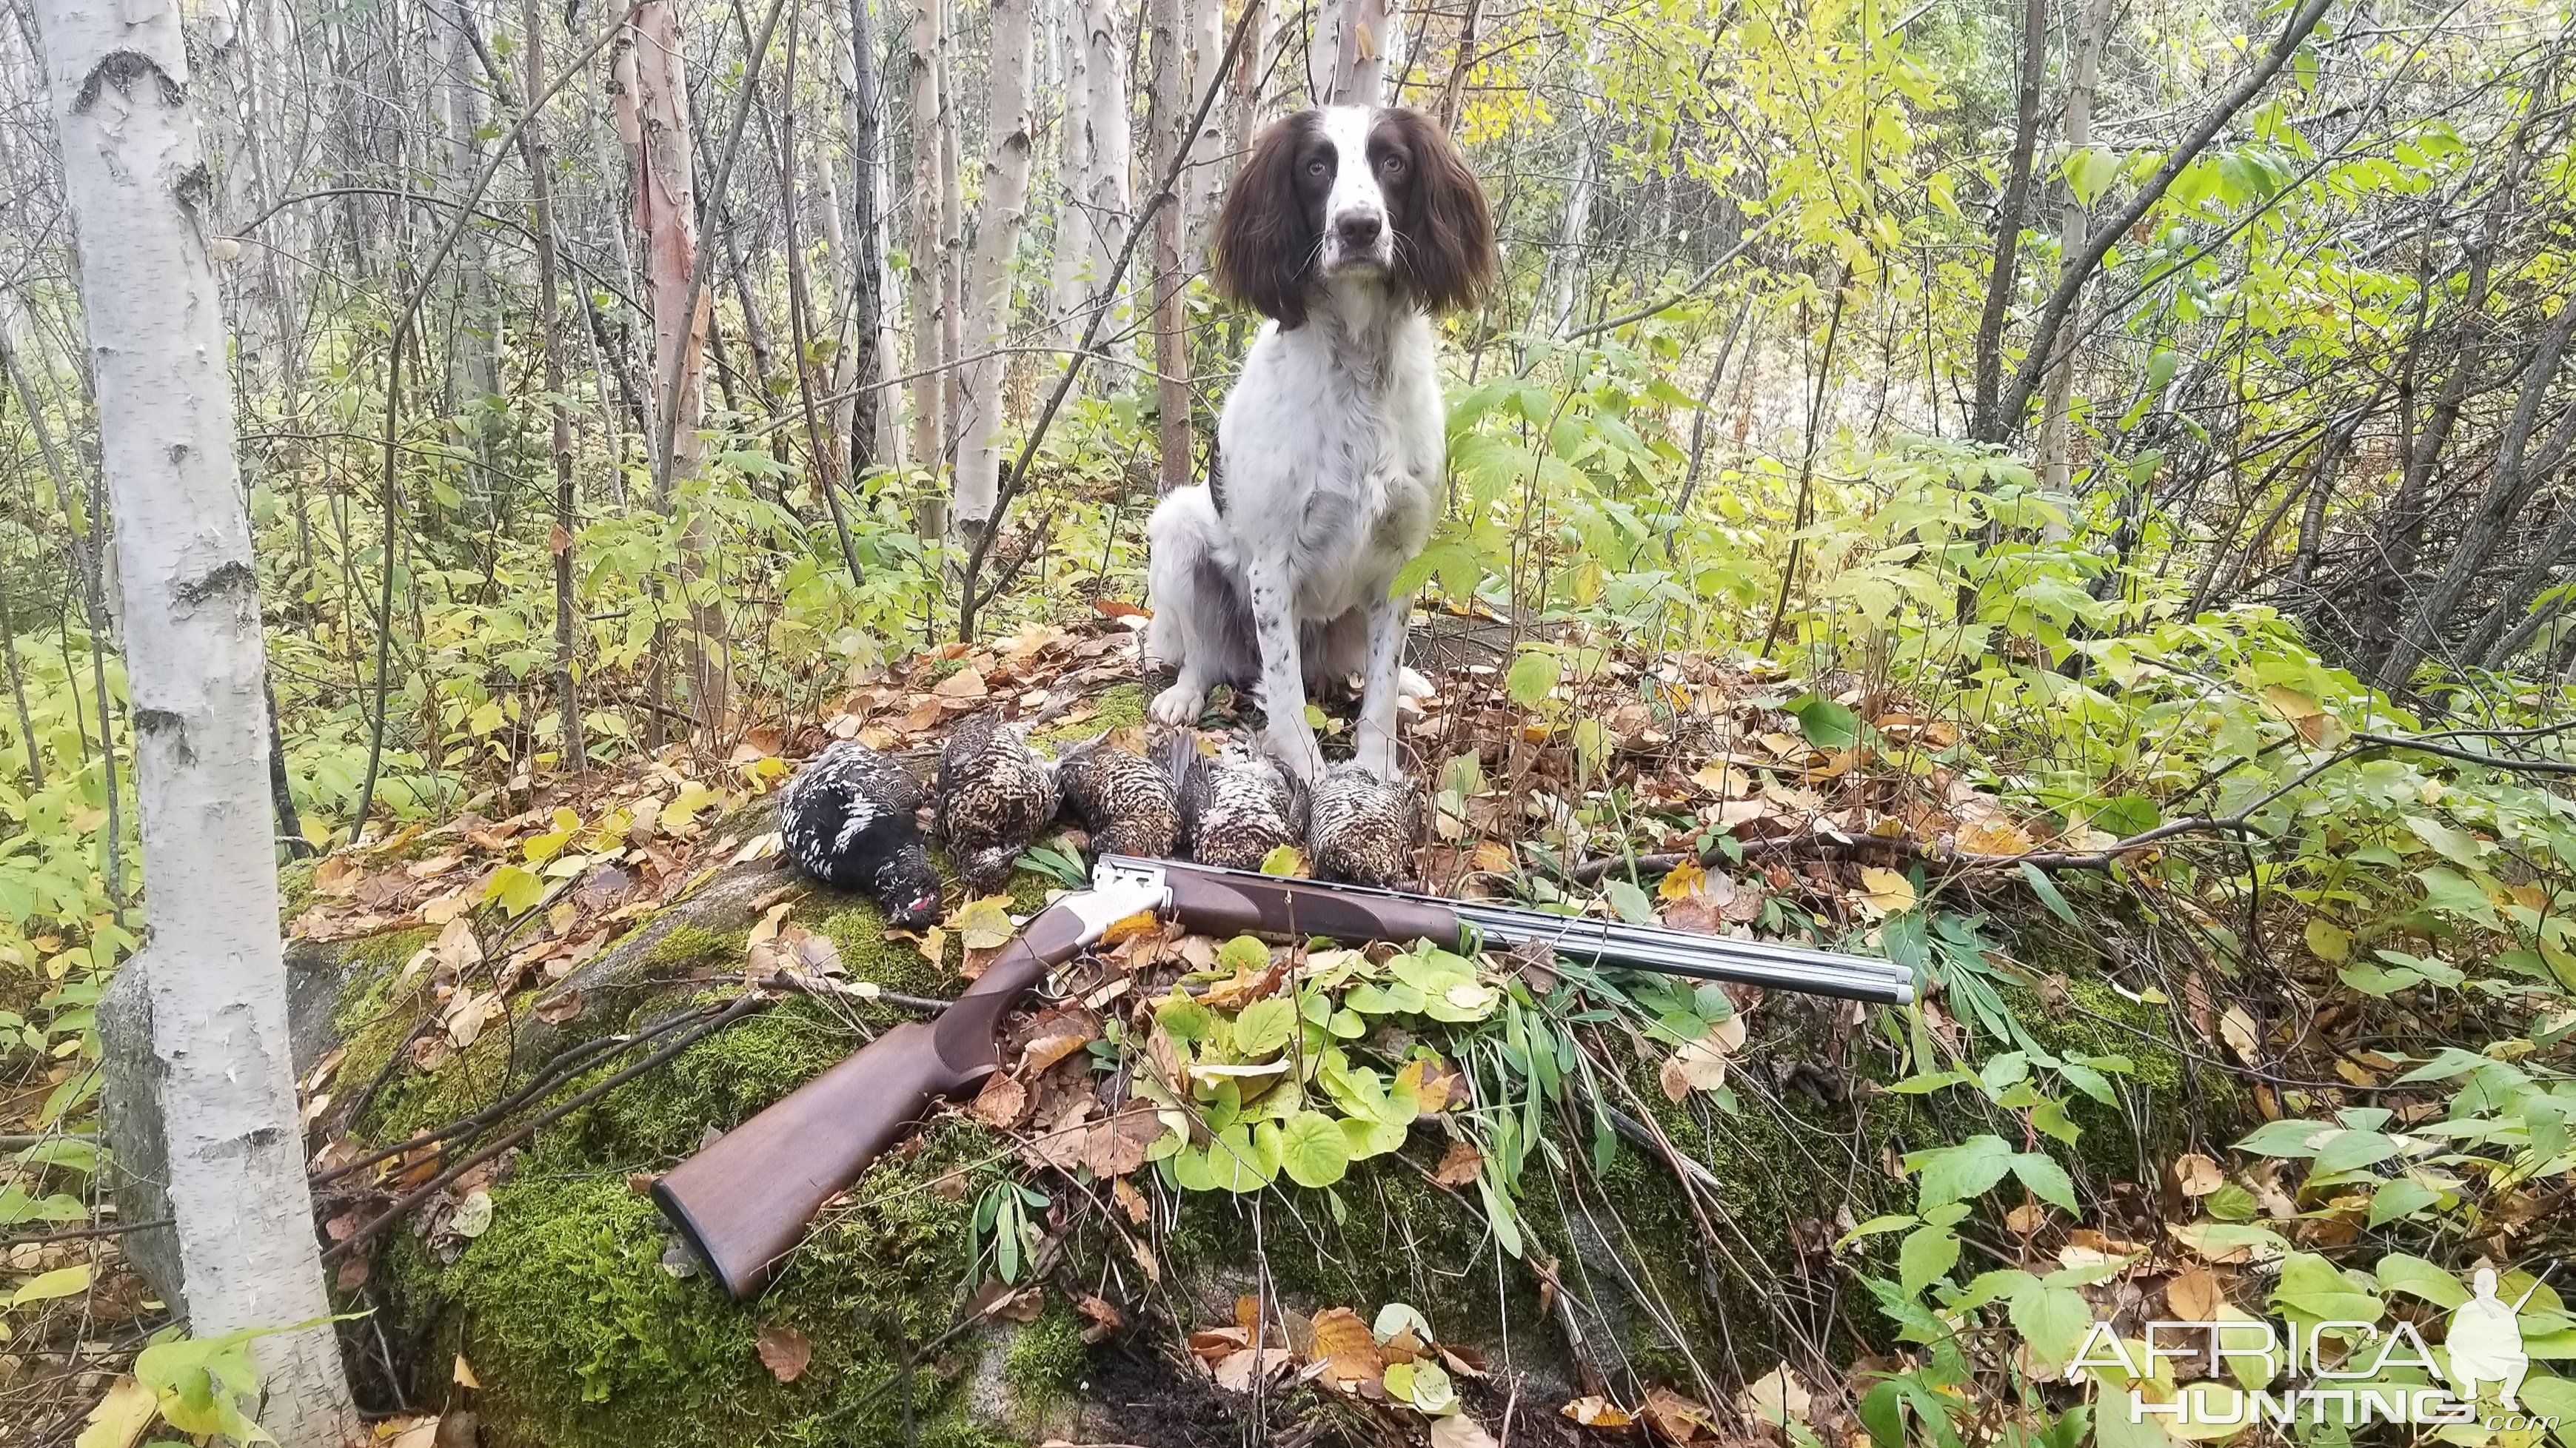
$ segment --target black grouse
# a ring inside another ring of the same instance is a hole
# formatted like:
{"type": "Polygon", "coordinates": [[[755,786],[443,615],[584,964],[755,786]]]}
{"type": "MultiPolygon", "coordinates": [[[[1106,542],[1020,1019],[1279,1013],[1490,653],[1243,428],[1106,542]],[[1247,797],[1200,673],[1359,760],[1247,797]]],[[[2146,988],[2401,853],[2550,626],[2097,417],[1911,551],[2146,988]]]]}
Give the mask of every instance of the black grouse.
{"type": "Polygon", "coordinates": [[[1032,750],[1022,730],[1004,724],[990,712],[963,721],[952,733],[943,752],[935,788],[938,828],[964,885],[975,895],[999,893],[1006,885],[1018,853],[1053,821],[1060,802],[1053,768],[1032,750]]]}
{"type": "Polygon", "coordinates": [[[780,794],[780,827],[785,853],[799,869],[830,886],[867,893],[897,926],[927,925],[941,917],[940,881],[926,854],[915,816],[924,796],[919,784],[903,766],[853,740],[834,741],[797,772],[780,794]]]}

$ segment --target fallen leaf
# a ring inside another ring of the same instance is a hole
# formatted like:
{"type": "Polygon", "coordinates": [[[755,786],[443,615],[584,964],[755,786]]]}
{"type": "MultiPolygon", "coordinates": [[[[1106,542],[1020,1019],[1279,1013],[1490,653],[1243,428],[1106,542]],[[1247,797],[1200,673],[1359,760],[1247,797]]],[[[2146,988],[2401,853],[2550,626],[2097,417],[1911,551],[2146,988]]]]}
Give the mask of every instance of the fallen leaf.
{"type": "Polygon", "coordinates": [[[374,1431],[377,1441],[386,1448],[433,1448],[437,1443],[441,1418],[437,1416],[418,1416],[391,1420],[377,1424],[374,1431]]]}
{"type": "Polygon", "coordinates": [[[1804,1422],[1812,1401],[1810,1393],[1783,1361],[1770,1373],[1748,1385],[1739,1404],[1747,1414],[1783,1428],[1791,1421],[1804,1422]]]}
{"type": "Polygon", "coordinates": [[[950,675],[933,688],[932,695],[943,700],[964,701],[980,700],[988,695],[986,676],[970,664],[950,675]]]}
{"type": "Polygon", "coordinates": [[[459,1203],[449,1227],[459,1235],[469,1239],[478,1238],[490,1228],[494,1214],[494,1201],[487,1191],[477,1189],[467,1193],[459,1203]]]}
{"type": "Polygon", "coordinates": [[[804,1372],[811,1359],[811,1346],[803,1334],[791,1327],[773,1324],[763,1327],[758,1333],[756,1351],[762,1363],[780,1383],[792,1383],[804,1372]]]}
{"type": "Polygon", "coordinates": [[[1631,1426],[1635,1421],[1632,1416],[1604,1398],[1597,1396],[1586,1396],[1567,1401],[1560,1410],[1561,1415],[1582,1426],[1606,1429],[1616,1429],[1631,1426]]]}
{"type": "Polygon", "coordinates": [[[1955,846],[1962,853],[1973,855],[2014,855],[2026,853],[2036,848],[2035,841],[2015,823],[2001,817],[1982,817],[1963,825],[1956,833],[1955,846]]]}
{"type": "Polygon", "coordinates": [[[1293,1366],[1292,1354],[1284,1347],[1255,1349],[1247,1348],[1233,1352],[1213,1365],[1213,1373],[1217,1386],[1230,1392],[1249,1392],[1255,1380],[1280,1375],[1293,1366]]]}
{"type": "Polygon", "coordinates": [[[89,1413],[87,1423],[76,1440],[75,1448],[131,1448],[158,1414],[156,1394],[129,1374],[118,1378],[89,1413]]]}
{"type": "Polygon", "coordinates": [[[991,950],[1006,944],[1016,933],[1018,928],[1008,914],[1009,897],[997,895],[977,898],[964,902],[944,923],[945,928],[958,934],[962,944],[969,950],[991,950]]]}
{"type": "Polygon", "coordinates": [[[1723,1441],[1711,1409],[1664,1386],[1650,1389],[1639,1414],[1651,1429],[1678,1448],[1690,1448],[1694,1445],[1723,1441]]]}
{"type": "Polygon", "coordinates": [[[1916,906],[1916,895],[1912,883],[1905,875],[1885,867],[1865,866],[1859,872],[1863,888],[1855,898],[1863,909],[1874,917],[1902,914],[1916,906]]]}
{"type": "MultiPolygon", "coordinates": [[[[1097,1179],[1117,1179],[1122,1185],[1126,1175],[1141,1168],[1152,1145],[1165,1134],[1166,1128],[1149,1102],[1132,1101],[1107,1118],[1093,1123],[1085,1130],[1080,1161],[1097,1179]]],[[[1138,1210],[1143,1204],[1141,1195],[1129,1210],[1131,1218],[1140,1223],[1145,1219],[1138,1210]]]]}
{"type": "Polygon", "coordinates": [[[1473,1143],[1465,1140],[1450,1142],[1432,1175],[1434,1183],[1454,1188],[1466,1186],[1474,1181],[1480,1173],[1483,1160],[1481,1153],[1473,1143]]]}
{"type": "Polygon", "coordinates": [[[1313,1341],[1310,1358],[1324,1366],[1323,1375],[1331,1386],[1343,1387],[1381,1378],[1385,1367],[1376,1337],[1369,1325],[1348,1308],[1338,1307],[1324,1310],[1313,1317],[1313,1341]]]}
{"type": "Polygon", "coordinates": [[[1028,1111],[1029,1100],[1026,1088],[1016,1076],[1001,1071],[987,1077],[968,1110],[976,1118],[997,1129],[1006,1130],[1016,1127],[1028,1111]]]}
{"type": "Polygon", "coordinates": [[[1460,1411],[1433,1419],[1428,1436],[1431,1448],[1496,1448],[1496,1441],[1472,1418],[1460,1411]]]}
{"type": "Polygon", "coordinates": [[[2183,1154],[2175,1160],[2173,1169],[2177,1185],[2184,1196],[2195,1199],[2212,1195],[2225,1183],[2220,1165],[2207,1155],[2196,1152],[2183,1154]]]}
{"type": "Polygon", "coordinates": [[[1140,1225],[1144,1223],[1150,1214],[1150,1205],[1139,1190],[1123,1176],[1114,1178],[1111,1183],[1113,1199],[1126,1214],[1131,1222],[1140,1225]]]}
{"type": "Polygon", "coordinates": [[[2251,1016],[2240,1003],[2228,1007],[2219,1019],[2219,1032],[2228,1046],[2245,1065],[2258,1066],[2259,1032],[2251,1016]]]}
{"type": "Polygon", "coordinates": [[[469,1389],[479,1390],[482,1385],[463,1353],[457,1353],[454,1358],[452,1373],[452,1380],[456,1385],[469,1389]]]}
{"type": "Polygon", "coordinates": [[[1097,1295],[1086,1295],[1075,1303],[1076,1311],[1089,1321],[1090,1326],[1085,1329],[1083,1335],[1086,1341],[1096,1343],[1121,1330],[1124,1325],[1124,1318],[1113,1305],[1097,1295]]]}
{"type": "Polygon", "coordinates": [[[584,1003],[580,989],[559,991],[542,999],[533,1008],[533,1014],[540,1020],[548,1024],[559,1024],[579,1014],[584,1003]]]}
{"type": "Polygon", "coordinates": [[[2194,1265],[2184,1269],[2166,1283],[2167,1302],[2176,1321],[2209,1322],[2218,1320],[2218,1310],[2226,1301],[2223,1289],[2214,1274],[2205,1267],[2194,1265]]]}

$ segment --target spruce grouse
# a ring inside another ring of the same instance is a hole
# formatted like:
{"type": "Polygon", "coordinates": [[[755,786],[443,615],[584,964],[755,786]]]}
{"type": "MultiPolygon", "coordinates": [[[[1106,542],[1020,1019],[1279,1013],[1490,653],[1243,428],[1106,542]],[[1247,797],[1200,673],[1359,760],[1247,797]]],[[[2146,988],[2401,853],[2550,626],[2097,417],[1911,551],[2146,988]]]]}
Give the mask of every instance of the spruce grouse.
{"type": "Polygon", "coordinates": [[[897,926],[926,925],[941,917],[940,880],[927,857],[915,816],[923,798],[920,784],[899,764],[853,740],[835,741],[803,767],[780,793],[780,829],[785,853],[799,869],[831,886],[868,893],[897,926]]]}
{"type": "Polygon", "coordinates": [[[1169,858],[1178,844],[1180,828],[1178,790],[1162,764],[1117,742],[1109,730],[1061,750],[1055,771],[1065,806],[1087,830],[1094,855],[1118,854],[1149,858],[1169,858]]]}
{"type": "Polygon", "coordinates": [[[943,752],[935,788],[938,828],[963,883],[973,894],[988,895],[1004,890],[1018,853],[1054,820],[1060,799],[1053,768],[1030,747],[1024,732],[988,712],[961,722],[952,733],[943,752]]]}
{"type": "Polygon", "coordinates": [[[1332,766],[1313,786],[1309,808],[1308,848],[1311,866],[1316,877],[1382,888],[1408,883],[1413,876],[1414,847],[1422,826],[1421,795],[1405,779],[1382,780],[1351,761],[1332,766]]]}
{"type": "Polygon", "coordinates": [[[1269,755],[1246,747],[1241,740],[1229,740],[1217,758],[1202,756],[1186,730],[1173,740],[1174,774],[1179,777],[1182,830],[1189,857],[1202,864],[1246,870],[1258,869],[1272,849],[1301,842],[1306,814],[1305,791],[1269,755]]]}

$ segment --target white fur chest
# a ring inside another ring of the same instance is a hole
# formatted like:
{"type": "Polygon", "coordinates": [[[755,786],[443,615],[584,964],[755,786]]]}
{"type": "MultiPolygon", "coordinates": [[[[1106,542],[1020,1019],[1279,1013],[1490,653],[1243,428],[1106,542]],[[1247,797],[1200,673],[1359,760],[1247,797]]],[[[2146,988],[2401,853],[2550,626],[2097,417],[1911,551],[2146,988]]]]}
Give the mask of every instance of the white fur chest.
{"type": "Polygon", "coordinates": [[[1445,463],[1445,420],[1429,321],[1408,309],[1370,308],[1359,287],[1335,296],[1296,330],[1265,327],[1223,412],[1219,433],[1225,521],[1239,556],[1281,556],[1298,582],[1296,612],[1303,618],[1328,618],[1383,598],[1390,580],[1426,542],[1445,463]]]}

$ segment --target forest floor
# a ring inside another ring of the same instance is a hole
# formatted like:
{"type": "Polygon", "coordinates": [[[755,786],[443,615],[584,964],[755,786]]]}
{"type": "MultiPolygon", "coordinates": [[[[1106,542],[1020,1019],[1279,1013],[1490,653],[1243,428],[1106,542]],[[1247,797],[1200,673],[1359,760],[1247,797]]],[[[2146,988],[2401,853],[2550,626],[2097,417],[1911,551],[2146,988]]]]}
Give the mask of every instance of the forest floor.
{"type": "MultiPolygon", "coordinates": [[[[1409,767],[1432,805],[1418,861],[1424,889],[1456,896],[1517,896],[1701,932],[1799,938],[1869,950],[1922,941],[1924,916],[1985,903],[2102,938],[2127,938],[2130,926],[2050,872],[2113,841],[2004,804],[1950,719],[1856,678],[1810,679],[1727,655],[1647,653],[1625,643],[1565,633],[1540,655],[1493,647],[1485,622],[1449,620],[1420,649],[1438,689],[1402,722],[1409,767]]],[[[523,770],[491,781],[459,814],[288,869],[286,923],[292,942],[401,942],[398,993],[417,1018],[381,1068],[348,1071],[345,1048],[315,1061],[301,1085],[332,1242],[451,1163],[435,1151],[398,1154],[353,1175],[363,1148],[348,1132],[392,1076],[434,1078],[520,1009],[553,1021],[582,1009],[566,977],[727,870],[776,856],[777,836],[746,810],[831,738],[856,738],[926,768],[949,727],[981,709],[1045,720],[1040,738],[1059,742],[1141,722],[1135,613],[1114,605],[1101,618],[928,652],[858,680],[819,717],[757,721],[712,750],[678,748],[566,779],[523,770]]],[[[2073,1296],[2087,1320],[2211,1314],[2259,1301],[2286,1247],[2350,1244],[2361,1208],[2292,1200],[2270,1160],[2239,1173],[2186,1141],[2076,1199],[2032,1170],[1995,1256],[2073,1296]]],[[[63,1222],[9,1239],[0,1379],[0,1446],[70,1444],[166,1318],[121,1254],[109,1206],[77,1198],[95,1161],[69,1060],[0,1094],[0,1129],[20,1151],[17,1190],[57,1203],[63,1222]]],[[[1460,1382],[1492,1421],[1478,1356],[1362,1303],[1303,1303],[1281,1338],[1249,1296],[1235,1321],[1135,1323],[1095,1295],[1074,1303],[1096,1337],[1141,1334],[1156,1361],[1197,1367],[1220,1401],[1282,1379],[1338,1386],[1388,1415],[1384,1439],[1473,1448],[1487,1429],[1422,1384],[1460,1382]]],[[[1238,1008],[1277,986],[1277,969],[1225,969],[1220,944],[1167,931],[1116,943],[1137,995],[1021,1020],[1019,1064],[959,1110],[1013,1139],[1025,1170],[1126,1183],[1145,1143],[1120,1135],[1121,1106],[1048,1073],[1104,1036],[1102,1023],[1187,971],[1219,977],[1212,999],[1238,1008]]],[[[2296,1074],[2252,1039],[2249,1013],[2201,966],[2108,981],[2125,999],[2161,1007],[2177,1036],[2141,1042],[2235,1077],[2261,1117],[2295,1116],[2318,1088],[2354,1085],[2406,1119],[2433,1110],[2384,1086],[2404,1060],[2315,1019],[2296,1074]]],[[[1499,1410],[1672,1443],[1852,1441],[1869,1378],[1783,1364],[1712,1405],[1671,1384],[1629,1385],[1499,1410]]],[[[2007,1109],[2013,1086],[1974,1053],[1996,987],[2068,1008],[2074,989],[2062,973],[1990,948],[1981,974],[1933,973],[1919,1023],[1937,1057],[1984,1076],[2007,1109]]],[[[1670,1103],[1732,1106],[1730,1066],[1761,993],[1735,990],[1707,1019],[1634,1042],[1670,1103]]],[[[832,946],[802,922],[783,866],[743,960],[716,973],[755,990],[779,973],[837,974],[832,946]]],[[[1007,932],[1006,901],[978,900],[911,943],[949,979],[1007,932]]],[[[453,1181],[410,1228],[428,1241],[474,1236],[473,1183],[453,1181]]],[[[1847,1261],[1856,1240],[1916,1222],[1816,1222],[1818,1253],[1847,1261]]],[[[2536,1190],[2511,1199],[2486,1227],[2502,1245],[2556,1200],[2536,1190]]],[[[1479,1149],[1459,1140],[1432,1171],[1443,1189],[1477,1181],[1479,1149]]],[[[386,1417],[386,1440],[455,1447],[431,1417],[386,1417]]],[[[967,1315],[1036,1311],[1034,1298],[990,1283],[967,1315]]],[[[366,1287],[371,1257],[353,1253],[333,1268],[343,1295],[366,1287]]],[[[804,1344],[762,1338],[761,1361],[786,1376],[804,1344]]],[[[1346,716],[1328,713],[1326,741],[1348,737],[1346,716]]],[[[1071,862],[1079,837],[1050,842],[1071,862]]],[[[79,1438],[129,1448],[135,1436],[79,1438]]]]}

